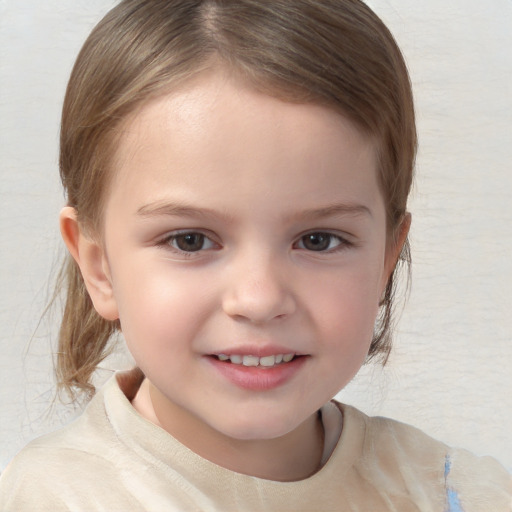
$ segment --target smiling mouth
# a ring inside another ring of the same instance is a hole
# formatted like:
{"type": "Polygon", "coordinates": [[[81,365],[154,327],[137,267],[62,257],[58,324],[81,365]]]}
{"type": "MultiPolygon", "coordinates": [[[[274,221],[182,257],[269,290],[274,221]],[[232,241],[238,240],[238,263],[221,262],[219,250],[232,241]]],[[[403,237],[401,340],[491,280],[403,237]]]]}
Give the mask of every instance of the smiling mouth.
{"type": "Polygon", "coordinates": [[[260,357],[252,355],[244,355],[236,354],[230,355],[222,354],[214,355],[219,361],[247,367],[254,367],[271,368],[288,363],[301,356],[291,353],[287,354],[279,354],[260,357]]]}

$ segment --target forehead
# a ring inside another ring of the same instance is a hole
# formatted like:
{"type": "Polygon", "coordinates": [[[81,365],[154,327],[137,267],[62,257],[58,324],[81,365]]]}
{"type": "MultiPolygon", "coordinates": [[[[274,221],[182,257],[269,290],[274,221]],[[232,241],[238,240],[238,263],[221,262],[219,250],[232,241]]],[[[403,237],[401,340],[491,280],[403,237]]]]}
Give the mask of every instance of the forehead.
{"type": "Polygon", "coordinates": [[[125,122],[121,132],[115,160],[112,193],[119,187],[130,187],[133,192],[155,194],[160,186],[176,191],[183,188],[199,190],[208,188],[211,194],[221,194],[226,186],[240,196],[248,195],[254,187],[264,185],[270,194],[272,187],[281,188],[281,195],[307,189],[325,194],[334,187],[344,187],[346,193],[377,184],[375,143],[358,130],[356,126],[334,110],[319,105],[290,103],[261,93],[223,73],[213,72],[198,77],[178,90],[161,97],[144,106],[125,122]]]}

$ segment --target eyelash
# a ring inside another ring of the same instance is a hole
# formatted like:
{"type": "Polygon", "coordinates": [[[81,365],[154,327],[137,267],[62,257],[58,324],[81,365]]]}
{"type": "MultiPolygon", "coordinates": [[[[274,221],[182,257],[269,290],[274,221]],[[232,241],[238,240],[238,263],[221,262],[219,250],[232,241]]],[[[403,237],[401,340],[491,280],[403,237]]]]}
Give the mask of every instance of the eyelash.
{"type": "MultiPolygon", "coordinates": [[[[189,231],[175,232],[167,236],[158,242],[157,245],[171,250],[187,258],[193,257],[194,254],[209,250],[215,249],[215,246],[220,247],[211,237],[199,231],[189,231]],[[186,250],[174,244],[181,238],[188,236],[198,236],[202,237],[200,241],[202,246],[195,250],[186,250]],[[204,247],[206,242],[210,247],[204,247]]],[[[305,234],[301,235],[293,245],[294,249],[304,250],[311,253],[330,254],[336,253],[346,249],[352,247],[354,244],[341,236],[336,234],[325,231],[312,231],[305,234]],[[327,248],[319,250],[309,249],[305,246],[304,242],[308,240],[309,236],[309,241],[318,244],[318,241],[313,242],[313,237],[322,238],[327,238],[328,243],[327,248]],[[330,247],[334,241],[337,244],[332,247],[330,247]]]]}
{"type": "Polygon", "coordinates": [[[199,231],[183,231],[179,232],[175,232],[167,236],[161,240],[157,244],[158,246],[170,249],[179,254],[185,257],[192,257],[193,253],[198,253],[202,251],[211,249],[214,247],[207,247],[206,249],[203,247],[205,243],[209,242],[212,246],[217,245],[212,239],[212,238],[205,234],[199,231]],[[198,236],[202,237],[202,245],[199,249],[195,250],[189,251],[183,249],[178,246],[174,246],[173,243],[177,241],[181,238],[184,238],[188,236],[198,236]]]}
{"type": "Polygon", "coordinates": [[[294,245],[294,247],[301,243],[304,245],[304,241],[309,237],[311,242],[314,237],[327,237],[329,242],[328,246],[326,250],[320,250],[316,251],[312,249],[308,249],[305,247],[301,247],[299,248],[313,253],[317,252],[319,253],[330,254],[335,253],[350,247],[354,245],[346,239],[339,235],[333,233],[321,231],[314,231],[302,235],[294,245]],[[334,247],[330,247],[335,239],[337,243],[334,247]]]}

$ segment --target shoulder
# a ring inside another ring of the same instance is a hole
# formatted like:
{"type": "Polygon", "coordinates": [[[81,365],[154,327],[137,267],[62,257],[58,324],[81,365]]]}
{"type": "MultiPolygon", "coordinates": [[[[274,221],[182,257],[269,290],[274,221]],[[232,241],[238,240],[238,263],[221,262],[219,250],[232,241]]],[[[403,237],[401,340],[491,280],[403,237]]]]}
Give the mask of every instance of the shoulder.
{"type": "Polygon", "coordinates": [[[88,405],[80,417],[61,429],[36,439],[23,448],[2,473],[0,477],[0,511],[51,511],[69,510],[74,507],[83,511],[93,498],[89,489],[96,489],[102,494],[108,495],[107,488],[120,477],[118,469],[123,457],[122,444],[113,431],[105,414],[103,396],[100,392],[88,405]]]}
{"type": "Polygon", "coordinates": [[[368,416],[354,408],[339,404],[346,419],[358,425],[362,435],[360,468],[368,477],[382,480],[382,475],[386,474],[390,487],[398,482],[397,486],[426,496],[430,494],[444,501],[445,510],[452,512],[485,512],[512,511],[512,476],[492,457],[479,457],[465,450],[450,447],[412,426],[388,418],[368,416]]]}
{"type": "Polygon", "coordinates": [[[73,496],[72,502],[76,504],[84,502],[84,482],[93,479],[97,480],[100,474],[105,480],[111,476],[111,466],[93,453],[82,450],[77,446],[66,445],[59,442],[60,434],[65,434],[59,431],[31,442],[12,460],[0,477],[0,510],[5,511],[51,511],[69,510],[70,502],[68,497],[73,496]]]}
{"type": "Polygon", "coordinates": [[[446,456],[444,473],[448,500],[454,504],[452,511],[466,510],[464,504],[475,504],[475,510],[512,511],[512,477],[497,460],[491,457],[478,457],[468,451],[461,449],[451,448],[446,456]]]}

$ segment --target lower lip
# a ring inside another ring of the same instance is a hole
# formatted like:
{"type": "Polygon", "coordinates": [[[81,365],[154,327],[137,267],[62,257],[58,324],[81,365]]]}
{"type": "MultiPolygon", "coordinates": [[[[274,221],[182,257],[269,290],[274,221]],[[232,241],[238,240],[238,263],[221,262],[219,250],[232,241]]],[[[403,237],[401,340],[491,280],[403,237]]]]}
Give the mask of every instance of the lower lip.
{"type": "Polygon", "coordinates": [[[213,366],[226,378],[234,384],[242,388],[255,391],[264,391],[276,388],[284,384],[291,379],[296,374],[306,361],[307,356],[300,356],[287,363],[282,363],[273,367],[249,367],[219,360],[215,357],[209,356],[208,358],[213,366]]]}

